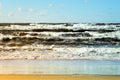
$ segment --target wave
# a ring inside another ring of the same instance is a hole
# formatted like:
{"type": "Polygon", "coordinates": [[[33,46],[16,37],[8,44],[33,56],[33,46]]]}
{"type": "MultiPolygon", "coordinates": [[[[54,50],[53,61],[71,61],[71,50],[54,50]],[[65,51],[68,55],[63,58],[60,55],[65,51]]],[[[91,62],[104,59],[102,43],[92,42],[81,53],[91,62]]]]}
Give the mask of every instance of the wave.
{"type": "Polygon", "coordinates": [[[68,23],[64,24],[60,23],[62,24],[14,24],[14,25],[12,24],[8,26],[6,24],[4,27],[4,25],[0,27],[0,33],[1,37],[0,38],[3,43],[8,42],[12,42],[10,41],[17,42],[21,42],[27,44],[33,44],[37,42],[37,43],[41,44],[45,43],[45,44],[49,43],[54,44],[87,44],[104,44],[118,44],[120,41],[120,27],[118,27],[120,24],[116,23],[116,24],[98,24],[99,23],[93,24],[81,24],[83,23],[76,24],[78,23],[72,24],[68,23]]]}
{"type": "Polygon", "coordinates": [[[52,59],[50,58],[57,59],[96,59],[96,57],[102,59],[119,59],[120,53],[119,49],[120,47],[120,24],[118,23],[108,23],[110,24],[102,23],[96,23],[92,24],[88,23],[59,23],[49,24],[51,23],[44,24],[46,23],[38,24],[32,24],[28,23],[24,24],[11,24],[7,23],[9,24],[0,24],[0,50],[1,54],[0,55],[0,59],[19,59],[17,58],[24,59],[37,59],[35,58],[42,59],[52,59]],[[8,54],[11,53],[12,51],[12,54],[8,54]]]}

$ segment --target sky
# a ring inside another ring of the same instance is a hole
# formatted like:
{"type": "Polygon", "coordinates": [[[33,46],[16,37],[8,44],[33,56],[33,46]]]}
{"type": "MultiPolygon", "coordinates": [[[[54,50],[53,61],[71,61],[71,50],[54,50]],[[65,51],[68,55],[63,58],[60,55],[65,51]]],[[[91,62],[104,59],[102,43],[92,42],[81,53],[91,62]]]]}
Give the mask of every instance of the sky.
{"type": "Polygon", "coordinates": [[[120,22],[120,0],[0,0],[0,23],[13,22],[11,23],[20,22],[48,22],[52,23],[67,22],[92,22],[90,23],[97,22],[105,22],[109,23],[113,22],[115,23],[120,22]]]}

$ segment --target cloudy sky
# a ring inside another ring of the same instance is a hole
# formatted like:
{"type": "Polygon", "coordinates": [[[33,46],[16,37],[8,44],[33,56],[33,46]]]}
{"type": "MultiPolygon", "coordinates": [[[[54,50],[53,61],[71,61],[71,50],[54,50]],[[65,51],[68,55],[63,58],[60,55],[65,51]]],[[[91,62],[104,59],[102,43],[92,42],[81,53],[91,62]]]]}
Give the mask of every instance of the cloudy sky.
{"type": "Polygon", "coordinates": [[[0,22],[120,22],[120,0],[0,0],[0,22]]]}

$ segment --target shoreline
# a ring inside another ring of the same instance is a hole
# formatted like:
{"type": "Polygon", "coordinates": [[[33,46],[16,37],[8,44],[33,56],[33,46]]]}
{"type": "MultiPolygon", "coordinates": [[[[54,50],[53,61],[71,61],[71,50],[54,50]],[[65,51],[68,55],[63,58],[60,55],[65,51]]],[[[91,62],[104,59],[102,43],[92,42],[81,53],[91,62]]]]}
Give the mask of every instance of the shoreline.
{"type": "Polygon", "coordinates": [[[27,61],[32,60],[47,61],[58,61],[56,60],[60,61],[58,60],[65,61],[63,60],[68,61],[81,60],[85,60],[96,61],[120,61],[120,59],[88,59],[90,58],[86,59],[87,58],[83,59],[50,59],[52,58],[48,59],[28,59],[24,58],[18,59],[15,58],[11,59],[8,58],[4,59],[0,59],[0,61],[4,61],[5,59],[5,61],[9,60],[7,61],[11,60],[9,61],[15,60],[13,61],[19,60],[17,61],[22,60],[29,60],[27,61]]]}
{"type": "Polygon", "coordinates": [[[65,74],[72,74],[74,75],[83,74],[87,75],[85,74],[94,75],[94,74],[101,75],[120,75],[120,61],[106,61],[100,60],[102,61],[97,61],[91,60],[93,61],[87,60],[66,60],[68,61],[64,60],[46,60],[48,61],[44,60],[6,60],[8,61],[4,60],[1,60],[0,62],[1,66],[0,64],[0,70],[1,68],[0,74],[57,74],[55,75],[60,74],[62,75],[63,74],[67,75],[65,74]]]}
{"type": "Polygon", "coordinates": [[[5,50],[0,51],[0,60],[120,60],[120,54],[119,50],[120,48],[114,48],[104,47],[100,48],[92,47],[89,48],[85,47],[76,48],[68,47],[67,48],[65,47],[61,48],[60,46],[58,49],[56,45],[52,45],[55,47],[53,48],[50,47],[52,46],[48,46],[42,45],[38,47],[28,46],[20,47],[19,49],[15,47],[15,49],[13,46],[11,50],[11,47],[7,47],[3,49],[5,50]],[[73,52],[74,50],[74,54],[73,52]]]}

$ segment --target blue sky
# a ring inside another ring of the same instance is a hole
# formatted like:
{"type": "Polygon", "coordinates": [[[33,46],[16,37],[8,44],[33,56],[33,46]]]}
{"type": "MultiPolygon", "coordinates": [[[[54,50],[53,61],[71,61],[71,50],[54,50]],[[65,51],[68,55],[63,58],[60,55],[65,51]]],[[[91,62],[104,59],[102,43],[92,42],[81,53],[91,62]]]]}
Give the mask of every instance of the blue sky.
{"type": "Polygon", "coordinates": [[[0,22],[120,22],[120,0],[0,0],[0,22]]]}

